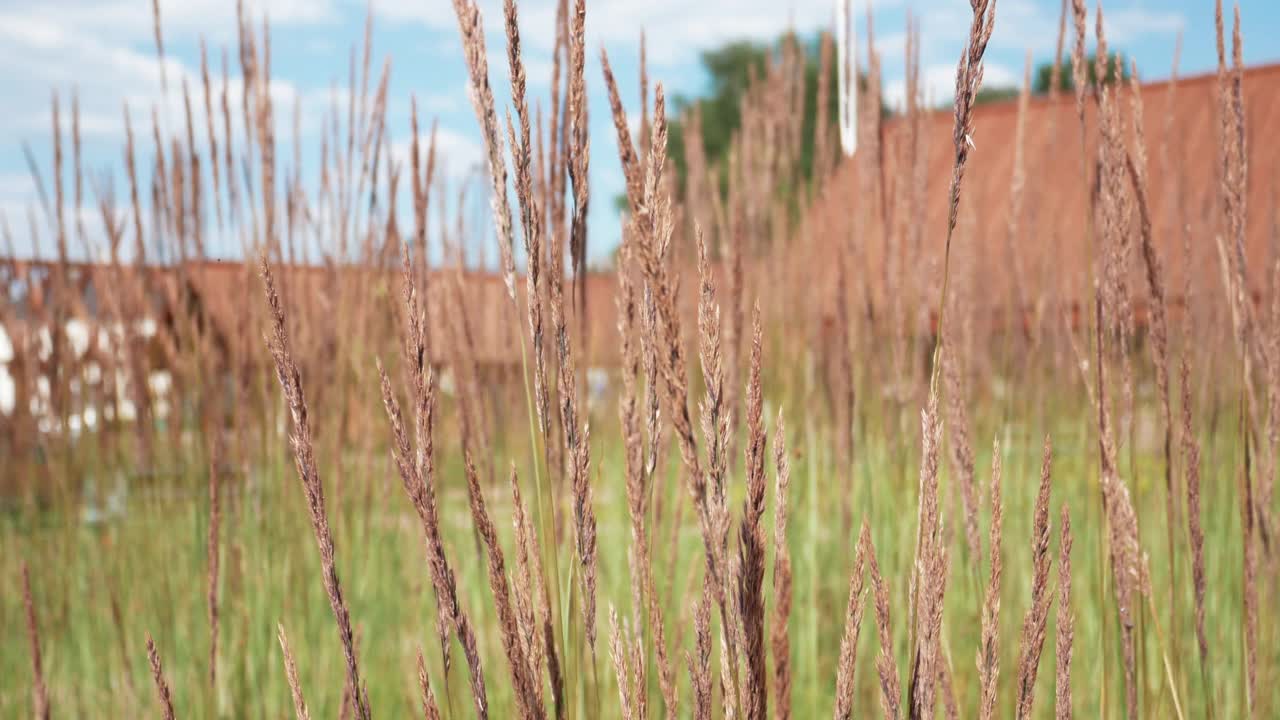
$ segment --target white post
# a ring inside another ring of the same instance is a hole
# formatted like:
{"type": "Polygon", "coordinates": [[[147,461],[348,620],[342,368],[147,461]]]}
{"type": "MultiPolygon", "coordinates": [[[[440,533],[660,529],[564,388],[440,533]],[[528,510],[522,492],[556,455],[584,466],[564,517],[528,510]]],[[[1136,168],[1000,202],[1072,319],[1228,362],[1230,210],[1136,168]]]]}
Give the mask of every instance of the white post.
{"type": "Polygon", "coordinates": [[[857,85],[858,79],[853,71],[853,66],[856,61],[856,34],[851,25],[849,0],[835,0],[837,13],[837,46],[840,138],[841,147],[846,156],[853,156],[857,146],[857,85]]]}

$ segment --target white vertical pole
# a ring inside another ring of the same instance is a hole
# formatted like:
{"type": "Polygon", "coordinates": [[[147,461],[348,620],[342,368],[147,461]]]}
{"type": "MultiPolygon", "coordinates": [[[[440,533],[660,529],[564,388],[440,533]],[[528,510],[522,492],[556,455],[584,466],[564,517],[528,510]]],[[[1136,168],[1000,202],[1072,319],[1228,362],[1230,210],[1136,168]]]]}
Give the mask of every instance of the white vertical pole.
{"type": "Polygon", "coordinates": [[[853,70],[856,56],[856,34],[851,26],[849,0],[835,0],[837,15],[837,47],[840,139],[841,147],[846,156],[853,156],[857,145],[857,77],[853,70]]]}

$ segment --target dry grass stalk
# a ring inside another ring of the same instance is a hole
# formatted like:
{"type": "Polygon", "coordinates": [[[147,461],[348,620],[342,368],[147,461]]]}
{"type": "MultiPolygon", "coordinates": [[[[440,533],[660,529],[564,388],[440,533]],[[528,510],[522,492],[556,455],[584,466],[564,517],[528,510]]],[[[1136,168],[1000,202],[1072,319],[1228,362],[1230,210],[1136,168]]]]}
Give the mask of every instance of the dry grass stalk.
{"type": "Polygon", "coordinates": [[[1112,571],[1113,587],[1121,629],[1121,639],[1125,678],[1127,717],[1137,718],[1136,601],[1137,597],[1148,592],[1148,577],[1142,559],[1136,514],[1127,485],[1119,477],[1108,401],[1106,393],[1105,333],[1103,329],[1102,302],[1099,297],[1095,302],[1096,355],[1094,359],[1097,369],[1096,390],[1102,498],[1108,533],[1108,549],[1112,571]]]}
{"type": "Polygon", "coordinates": [[[489,80],[483,24],[479,7],[471,0],[454,0],[454,7],[457,17],[470,81],[468,89],[485,144],[489,179],[491,183],[490,197],[491,209],[497,231],[504,282],[510,299],[515,302],[515,271],[511,212],[507,199],[507,170],[502,151],[502,140],[492,90],[489,80]]]}
{"type": "Polygon", "coordinates": [[[564,452],[568,463],[574,523],[575,548],[580,569],[580,583],[584,628],[588,644],[594,654],[596,635],[596,588],[597,566],[596,524],[589,473],[589,427],[580,419],[577,396],[577,377],[576,364],[567,324],[562,272],[557,258],[553,262],[548,283],[553,337],[558,374],[557,385],[560,415],[564,433],[564,452]]]}
{"type": "Polygon", "coordinates": [[[1035,695],[1035,685],[1045,638],[1052,596],[1049,590],[1049,575],[1052,560],[1049,551],[1051,527],[1049,513],[1052,449],[1051,441],[1047,435],[1044,441],[1041,479],[1034,508],[1032,537],[1031,542],[1033,569],[1031,592],[1031,604],[1024,618],[1020,643],[1020,657],[1018,671],[1016,713],[1019,720],[1030,718],[1035,695]]]}
{"type": "Polygon", "coordinates": [[[875,600],[875,611],[880,651],[876,661],[876,665],[881,687],[881,707],[886,720],[898,720],[901,716],[901,703],[902,693],[897,665],[893,651],[889,593],[887,585],[881,574],[874,547],[869,530],[861,534],[859,547],[860,555],[864,553],[870,574],[875,600]]]}
{"type": "MultiPolygon", "coordinates": [[[[545,447],[550,445],[549,428],[550,401],[547,386],[544,327],[542,314],[545,291],[542,275],[544,210],[534,190],[532,164],[531,127],[526,94],[526,74],[522,58],[517,12],[514,0],[504,2],[505,27],[508,44],[508,61],[512,87],[512,95],[520,125],[520,134],[518,142],[508,114],[508,131],[515,167],[515,185],[520,208],[522,233],[526,262],[526,305],[533,352],[534,376],[534,401],[538,426],[545,447]]],[[[548,463],[550,467],[554,452],[548,448],[548,463]]]]}
{"type": "Polygon", "coordinates": [[[941,657],[941,626],[948,562],[939,503],[938,450],[941,432],[936,393],[931,391],[926,409],[922,412],[922,459],[919,484],[919,542],[914,573],[919,579],[917,594],[915,625],[918,634],[910,683],[911,716],[928,720],[934,714],[938,672],[937,665],[941,657]]]}
{"type": "Polygon", "coordinates": [[[787,538],[787,508],[790,479],[790,468],[786,442],[783,415],[780,408],[775,428],[774,455],[776,471],[774,523],[774,567],[773,584],[774,604],[771,631],[771,643],[774,661],[775,715],[779,720],[789,720],[791,713],[791,694],[792,684],[789,624],[792,607],[792,571],[791,558],[787,538]]]}
{"type": "Polygon", "coordinates": [[[632,139],[625,110],[616,83],[615,77],[608,59],[607,51],[601,46],[600,59],[603,76],[608,94],[611,112],[617,139],[619,157],[624,176],[627,196],[633,210],[639,207],[642,199],[644,176],[632,139]]]}
{"type": "MultiPolygon", "coordinates": [[[[585,77],[585,0],[575,0],[568,34],[569,80],[566,112],[570,119],[566,129],[569,135],[569,142],[565,147],[568,170],[574,200],[570,238],[570,251],[577,295],[577,309],[584,345],[587,325],[586,280],[587,222],[589,202],[589,189],[588,172],[590,145],[585,77]]],[[[588,624],[590,638],[594,639],[594,618],[588,624]]]]}
{"type": "Polygon", "coordinates": [[[149,632],[146,638],[147,652],[150,666],[164,720],[174,720],[175,714],[169,685],[165,677],[160,656],[149,632]]]}
{"type": "Polygon", "coordinates": [[[301,376],[294,361],[283,309],[273,273],[264,252],[260,257],[259,263],[272,323],[272,332],[267,341],[275,364],[276,374],[292,419],[292,431],[289,438],[297,470],[303,489],[313,530],[320,554],[323,582],[337,626],[346,664],[347,681],[355,691],[357,716],[362,720],[369,720],[370,716],[366,690],[361,680],[351,621],[336,567],[335,549],[325,506],[323,487],[315,461],[308,408],[301,384],[301,376]]]}
{"type": "Polygon", "coordinates": [[[417,455],[410,445],[398,404],[391,389],[390,382],[379,361],[383,399],[392,431],[394,460],[406,491],[422,525],[428,565],[438,607],[437,628],[446,674],[449,668],[449,635],[455,632],[463,648],[473,697],[479,717],[486,718],[488,713],[487,694],[475,636],[470,622],[457,597],[456,577],[445,554],[438,515],[433,452],[434,398],[434,378],[428,365],[421,330],[424,320],[417,308],[411,282],[403,289],[409,310],[409,338],[406,344],[406,355],[409,362],[417,421],[417,455]]]}
{"type": "Polygon", "coordinates": [[[211,692],[216,696],[217,682],[218,637],[219,619],[218,594],[220,543],[220,470],[219,470],[221,442],[216,436],[212,444],[213,450],[210,457],[208,486],[209,496],[209,523],[207,545],[207,604],[210,636],[209,653],[209,680],[211,692]]]}
{"type": "Polygon", "coordinates": [[[424,720],[441,720],[441,714],[433,691],[428,678],[425,661],[421,647],[416,650],[416,666],[424,720]]]}
{"type": "Polygon", "coordinates": [[[710,496],[708,504],[715,547],[710,549],[715,557],[708,556],[709,569],[725,562],[729,520],[727,506],[726,483],[730,433],[722,350],[721,311],[716,299],[714,282],[704,238],[699,228],[696,232],[698,255],[698,267],[700,280],[698,310],[699,354],[707,394],[700,405],[702,431],[707,447],[707,483],[710,496]]]}
{"type": "MultiPolygon", "coordinates": [[[[689,391],[676,295],[676,286],[667,266],[667,256],[674,227],[670,197],[662,183],[666,155],[667,129],[663,88],[660,83],[655,90],[654,122],[644,189],[644,198],[635,220],[638,254],[648,290],[652,295],[653,321],[647,329],[658,363],[656,375],[661,375],[661,398],[672,422],[703,539],[707,570],[706,581],[721,610],[722,619],[729,616],[725,593],[726,581],[723,549],[728,527],[719,518],[728,516],[722,498],[723,483],[709,494],[708,480],[712,472],[710,467],[705,471],[699,454],[689,411],[689,391]]],[[[721,435],[715,432],[717,450],[708,454],[718,460],[723,455],[721,435]]],[[[730,665],[736,669],[736,645],[730,632],[730,665]]],[[[708,350],[712,347],[711,336],[699,333],[708,350]]],[[[651,448],[656,437],[651,434],[651,448]]]]}
{"type": "Polygon", "coordinates": [[[981,614],[981,637],[977,657],[977,665],[979,673],[979,719],[990,720],[995,717],[999,668],[999,621],[1002,569],[1002,522],[1003,516],[1001,451],[998,437],[993,441],[992,460],[992,471],[990,488],[991,520],[989,532],[990,574],[984,597],[981,614]]]}
{"type": "MultiPolygon", "coordinates": [[[[1232,64],[1229,70],[1225,53],[1224,26],[1221,0],[1215,3],[1215,13],[1218,62],[1217,79],[1219,130],[1219,152],[1222,168],[1219,178],[1219,187],[1223,217],[1223,232],[1216,234],[1219,257],[1222,263],[1224,285],[1243,366],[1243,375],[1251,411],[1256,413],[1263,405],[1254,385],[1259,379],[1255,373],[1264,373],[1269,361],[1255,333],[1254,310],[1247,277],[1245,242],[1248,165],[1243,98],[1243,70],[1239,12],[1236,7],[1232,38],[1233,44],[1232,64]]],[[[1263,516],[1262,507],[1254,511],[1263,516]]]]}
{"type": "Polygon", "coordinates": [[[1055,650],[1056,662],[1055,685],[1055,720],[1070,720],[1072,716],[1071,667],[1074,633],[1074,619],[1071,603],[1071,554],[1073,539],[1071,533],[1070,516],[1066,502],[1061,508],[1058,580],[1058,601],[1056,621],[1056,639],[1055,650]]]}
{"type": "Polygon", "coordinates": [[[633,617],[636,628],[640,627],[641,612],[646,613],[653,640],[658,668],[658,676],[668,717],[674,717],[678,709],[678,692],[672,666],[667,654],[663,613],[655,587],[649,538],[645,523],[652,486],[646,481],[653,476],[645,469],[644,444],[640,423],[636,379],[644,365],[641,348],[637,347],[636,338],[641,336],[629,245],[623,245],[618,271],[619,339],[623,363],[622,380],[623,388],[619,408],[625,451],[626,494],[631,523],[632,543],[629,555],[633,617]]]}
{"type": "Polygon", "coordinates": [[[32,666],[32,690],[33,716],[38,720],[50,720],[50,707],[43,672],[38,623],[31,590],[28,564],[23,560],[22,567],[22,593],[32,666]]]}
{"type": "MultiPolygon", "coordinates": [[[[554,639],[554,632],[550,630],[549,602],[546,587],[543,581],[538,540],[520,492],[518,475],[512,471],[510,478],[513,513],[513,525],[516,553],[516,569],[513,593],[522,645],[532,677],[536,679],[540,678],[544,665],[548,665],[548,647],[552,658],[549,665],[557,668],[556,672],[552,673],[554,702],[559,709],[562,699],[555,678],[558,674],[558,659],[555,658],[554,642],[546,643],[548,634],[554,639]]],[[[539,706],[544,706],[541,680],[533,683],[539,706]]]]}
{"type": "Polygon", "coordinates": [[[296,720],[310,720],[310,716],[300,684],[294,658],[282,623],[277,623],[277,636],[282,652],[287,679],[290,689],[295,711],[296,720]]]}
{"type": "MultiPolygon", "coordinates": [[[[1032,324],[1025,319],[1025,315],[1030,309],[1023,281],[1025,270],[1022,260],[1020,226],[1022,220],[1026,185],[1025,150],[1027,116],[1030,104],[1031,90],[1032,56],[1029,50],[1025,58],[1023,84],[1018,100],[1018,110],[1014,141],[1014,163],[1010,181],[1010,203],[1006,239],[1006,248],[1013,272],[1011,272],[1013,309],[1016,322],[1022,327],[1024,339],[1030,341],[1032,324]]],[[[1051,97],[1056,94],[1057,76],[1060,71],[1060,63],[1055,60],[1050,88],[1051,97]]],[[[1060,58],[1062,41],[1060,33],[1058,54],[1060,58]]]]}
{"type": "Polygon", "coordinates": [[[959,720],[959,708],[952,677],[949,659],[944,657],[942,662],[938,664],[939,670],[938,685],[941,692],[944,711],[944,717],[948,720],[959,720]]]}
{"type": "Polygon", "coordinates": [[[620,628],[616,609],[610,605],[610,657],[615,669],[619,695],[619,709],[624,720],[642,720],[647,717],[643,649],[637,630],[630,628],[625,621],[620,628]]]}
{"type": "Polygon", "coordinates": [[[763,587],[766,559],[766,539],[762,522],[766,504],[765,460],[766,455],[761,372],[763,333],[758,305],[753,312],[753,333],[747,403],[746,496],[740,528],[740,572],[737,598],[742,619],[745,642],[743,648],[746,664],[744,716],[749,720],[764,720],[767,713],[767,691],[766,646],[764,641],[765,609],[763,587]]]}
{"type": "Polygon", "coordinates": [[[162,93],[167,96],[167,78],[165,56],[162,27],[160,7],[160,0],[152,0],[153,37],[156,49],[157,65],[159,66],[161,81],[162,93]]]}
{"type": "Polygon", "coordinates": [[[1249,437],[1248,417],[1242,408],[1242,418],[1244,443],[1244,461],[1239,474],[1240,511],[1242,534],[1243,587],[1242,592],[1245,717],[1256,718],[1258,710],[1257,679],[1258,655],[1258,627],[1257,544],[1256,535],[1257,531],[1249,437]]]}
{"type": "Polygon", "coordinates": [[[702,591],[696,604],[694,616],[694,650],[692,654],[686,652],[686,659],[691,678],[693,715],[694,720],[712,720],[712,685],[710,661],[712,643],[710,625],[711,604],[713,599],[710,585],[704,581],[702,585],[702,591]]]}
{"type": "Polygon", "coordinates": [[[1182,404],[1182,445],[1187,501],[1187,520],[1192,559],[1193,594],[1195,606],[1195,627],[1202,677],[1207,681],[1211,666],[1209,662],[1209,648],[1205,624],[1206,617],[1205,602],[1207,583],[1204,548],[1204,533],[1201,518],[1200,448],[1192,424],[1192,399],[1190,381],[1189,361],[1185,353],[1181,360],[1182,404]]]}
{"type": "MultiPolygon", "coordinates": [[[[224,218],[220,185],[221,166],[215,127],[215,119],[206,45],[202,36],[200,44],[201,70],[208,150],[208,154],[211,165],[211,172],[212,184],[209,192],[214,196],[216,218],[220,231],[223,225],[224,218]]],[[[230,143],[229,135],[226,142],[230,143]]]]}
{"type": "Polygon", "coordinates": [[[1049,85],[1049,97],[1056,99],[1061,85],[1061,70],[1066,30],[1066,19],[1068,6],[1071,0],[1062,0],[1062,6],[1060,14],[1056,48],[1053,60],[1049,85]]]}
{"type": "Polygon", "coordinates": [[[1171,627],[1177,629],[1177,561],[1176,529],[1179,524],[1177,513],[1177,491],[1173,469],[1173,443],[1174,427],[1170,383],[1169,327],[1162,264],[1154,242],[1149,200],[1147,160],[1143,122],[1143,105],[1136,65],[1132,67],[1130,88],[1134,136],[1134,152],[1126,155],[1126,167],[1132,185],[1139,217],[1139,233],[1146,280],[1151,299],[1150,325],[1151,345],[1156,373],[1156,385],[1164,429],[1163,453],[1166,500],[1165,506],[1170,584],[1168,599],[1171,627]]]}
{"type": "MultiPolygon", "coordinates": [[[[995,0],[971,0],[973,14],[966,47],[958,64],[955,89],[953,145],[955,154],[952,177],[950,184],[947,239],[944,250],[944,262],[942,296],[940,304],[939,328],[942,329],[942,316],[946,307],[946,290],[949,274],[950,250],[952,236],[957,222],[961,187],[970,149],[975,146],[973,140],[974,126],[973,111],[984,74],[983,55],[994,28],[995,12],[995,0]]],[[[934,379],[931,384],[936,384],[937,364],[935,356],[934,379]]]]}
{"type": "Polygon", "coordinates": [[[869,525],[864,517],[855,553],[853,572],[850,577],[844,629],[841,642],[837,671],[833,717],[837,720],[848,720],[852,715],[858,639],[865,606],[865,571],[866,558],[873,552],[869,525]]]}
{"type": "Polygon", "coordinates": [[[952,464],[963,501],[965,537],[972,567],[977,568],[981,566],[981,542],[978,525],[978,494],[974,468],[975,463],[970,437],[970,431],[960,356],[953,336],[946,344],[943,360],[948,412],[947,424],[950,436],[952,464]]]}
{"type": "Polygon", "coordinates": [[[516,612],[512,604],[504,557],[493,522],[489,516],[477,472],[469,451],[464,451],[464,461],[470,509],[474,525],[484,543],[487,555],[488,579],[496,610],[502,643],[512,677],[516,706],[520,717],[536,719],[545,717],[545,711],[540,701],[539,678],[532,673],[521,641],[516,612]]]}

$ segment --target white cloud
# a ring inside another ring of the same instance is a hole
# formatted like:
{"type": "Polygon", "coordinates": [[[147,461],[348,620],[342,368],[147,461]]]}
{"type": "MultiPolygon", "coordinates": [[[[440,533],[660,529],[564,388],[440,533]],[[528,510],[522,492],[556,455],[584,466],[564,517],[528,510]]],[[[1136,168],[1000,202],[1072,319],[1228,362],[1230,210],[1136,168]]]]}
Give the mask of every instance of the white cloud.
{"type": "Polygon", "coordinates": [[[1109,43],[1128,42],[1141,35],[1148,34],[1156,34],[1171,35],[1183,30],[1186,24],[1186,19],[1181,13],[1170,11],[1165,12],[1146,10],[1140,7],[1112,11],[1104,10],[1104,23],[1109,43]]]}
{"type": "MultiPolygon", "coordinates": [[[[926,107],[932,107],[952,101],[955,95],[955,80],[957,68],[956,64],[940,63],[926,66],[921,69],[920,83],[923,96],[922,101],[926,107]]],[[[988,61],[985,65],[983,87],[988,88],[1018,86],[1022,84],[1022,73],[1008,67],[988,61]]],[[[892,108],[899,110],[906,107],[906,88],[904,79],[896,79],[886,83],[883,92],[885,102],[892,108]]]]}
{"type": "MultiPolygon", "coordinates": [[[[25,4],[21,9],[0,13],[4,24],[20,24],[20,29],[34,34],[47,33],[50,25],[73,32],[89,30],[119,42],[152,41],[154,29],[151,3],[141,0],[44,0],[39,3],[25,4]],[[45,22],[45,26],[34,26],[21,22],[25,19],[45,22]]],[[[161,0],[159,4],[165,40],[174,40],[195,37],[202,34],[222,39],[234,38],[236,30],[236,3],[231,0],[161,0]]],[[[245,15],[256,23],[265,13],[273,25],[310,24],[335,21],[338,17],[337,9],[332,0],[250,0],[244,4],[245,15]]]]}

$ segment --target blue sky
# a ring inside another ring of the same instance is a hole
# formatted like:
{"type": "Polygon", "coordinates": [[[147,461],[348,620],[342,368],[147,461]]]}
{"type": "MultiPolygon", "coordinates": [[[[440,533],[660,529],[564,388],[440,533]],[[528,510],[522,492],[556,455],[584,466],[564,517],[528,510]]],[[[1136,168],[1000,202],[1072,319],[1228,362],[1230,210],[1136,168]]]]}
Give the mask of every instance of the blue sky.
{"type": "MultiPolygon", "coordinates": [[[[22,142],[30,143],[47,181],[51,164],[50,96],[57,89],[66,104],[74,88],[80,98],[87,170],[119,173],[123,140],[122,104],[127,101],[137,124],[159,105],[165,126],[176,132],[182,127],[179,99],[162,97],[148,0],[0,0],[0,169],[0,208],[15,231],[19,251],[28,250],[27,215],[37,196],[22,153],[22,142]]],[[[698,52],[735,38],[771,39],[790,25],[806,35],[831,24],[833,0],[739,0],[732,2],[669,0],[587,0],[588,88],[592,122],[592,257],[602,259],[617,242],[618,226],[612,199],[623,188],[598,60],[598,47],[607,47],[629,111],[638,113],[637,55],[639,29],[647,30],[651,78],[665,83],[669,94],[697,94],[706,83],[698,64],[698,52]]],[[[422,116],[438,119],[446,173],[458,185],[480,161],[481,147],[470,102],[452,3],[448,0],[374,0],[374,72],[388,55],[393,61],[387,116],[394,146],[407,145],[410,94],[416,95],[422,116]]],[[[304,169],[318,163],[320,120],[335,86],[345,95],[350,47],[361,40],[367,5],[364,0],[261,0],[245,3],[255,18],[266,12],[272,23],[274,98],[282,152],[291,145],[293,107],[300,106],[304,169]]],[[[1184,33],[1181,74],[1204,73],[1215,67],[1212,0],[1111,0],[1105,7],[1110,45],[1135,58],[1144,78],[1167,77],[1177,34],[1184,33]]],[[[922,76],[930,102],[948,101],[970,14],[966,0],[877,0],[873,6],[889,101],[901,101],[905,17],[909,10],[922,20],[922,76]]],[[[235,3],[231,0],[162,0],[169,81],[175,87],[185,75],[198,90],[200,38],[208,42],[216,77],[222,47],[229,48],[235,85],[235,3]]],[[[1037,62],[1053,55],[1060,0],[999,0],[986,71],[987,84],[1018,84],[1028,50],[1037,62]]],[[[547,98],[555,0],[527,0],[519,5],[531,98],[547,98]]],[[[1270,0],[1241,2],[1247,64],[1280,61],[1280,4],[1270,0]]],[[[490,74],[504,108],[508,84],[499,0],[480,0],[489,46],[490,74]]],[[[475,182],[467,217],[484,224],[486,206],[475,182]]],[[[865,3],[855,0],[858,31],[864,31],[865,3]]],[[[231,242],[213,243],[215,254],[235,254],[231,242]]]]}

